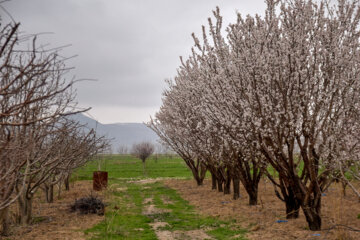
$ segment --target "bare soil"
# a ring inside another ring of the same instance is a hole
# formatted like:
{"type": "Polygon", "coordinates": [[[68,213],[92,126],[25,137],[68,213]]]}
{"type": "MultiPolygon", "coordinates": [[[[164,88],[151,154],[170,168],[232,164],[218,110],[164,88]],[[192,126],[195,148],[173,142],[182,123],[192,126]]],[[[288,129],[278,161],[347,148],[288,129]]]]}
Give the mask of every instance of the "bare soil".
{"type": "Polygon", "coordinates": [[[160,228],[167,226],[169,224],[166,222],[153,222],[155,223],[150,223],[150,225],[154,230],[158,240],[194,240],[209,240],[213,239],[213,238],[206,234],[205,230],[200,229],[196,230],[184,231],[177,230],[172,232],[167,230],[161,230],[160,228]]]}
{"type": "Polygon", "coordinates": [[[194,180],[165,180],[165,185],[178,191],[182,198],[190,202],[190,204],[195,206],[198,212],[205,215],[218,217],[222,219],[236,219],[241,226],[249,230],[246,238],[255,240],[270,239],[276,240],[285,239],[340,239],[353,240],[360,239],[360,232],[350,231],[349,228],[360,229],[360,219],[357,218],[360,213],[360,204],[357,198],[348,187],[345,198],[342,193],[341,184],[334,184],[325,194],[322,198],[322,231],[313,232],[309,230],[304,216],[301,211],[299,219],[290,220],[278,223],[277,220],[285,220],[285,204],[276,197],[274,193],[274,189],[271,184],[264,181],[261,182],[259,190],[259,204],[255,206],[248,206],[248,198],[244,188],[241,185],[241,198],[238,200],[233,200],[231,195],[225,195],[214,190],[211,190],[211,180],[206,180],[203,186],[198,187],[194,180]]]}
{"type": "MultiPolygon", "coordinates": [[[[105,216],[99,216],[95,214],[88,214],[84,215],[77,212],[70,212],[70,205],[74,203],[76,199],[88,196],[92,193],[92,181],[78,181],[70,186],[70,191],[63,191],[60,199],[55,198],[53,203],[46,203],[43,198],[43,193],[34,199],[33,206],[33,214],[35,223],[27,226],[19,226],[12,229],[12,235],[5,239],[10,239],[12,240],[19,239],[49,240],[47,239],[58,240],[76,240],[85,239],[85,234],[82,232],[103,220],[105,216]]],[[[97,192],[93,194],[102,198],[102,193],[97,192]]]]}

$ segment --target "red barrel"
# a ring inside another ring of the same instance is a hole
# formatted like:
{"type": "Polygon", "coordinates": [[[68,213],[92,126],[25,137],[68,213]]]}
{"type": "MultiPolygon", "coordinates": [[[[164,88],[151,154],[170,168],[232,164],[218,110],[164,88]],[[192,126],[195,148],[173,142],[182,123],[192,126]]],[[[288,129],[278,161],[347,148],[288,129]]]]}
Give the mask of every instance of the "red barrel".
{"type": "Polygon", "coordinates": [[[93,172],[93,190],[97,191],[101,191],[103,189],[107,187],[108,179],[108,172],[102,171],[97,171],[93,172]]]}

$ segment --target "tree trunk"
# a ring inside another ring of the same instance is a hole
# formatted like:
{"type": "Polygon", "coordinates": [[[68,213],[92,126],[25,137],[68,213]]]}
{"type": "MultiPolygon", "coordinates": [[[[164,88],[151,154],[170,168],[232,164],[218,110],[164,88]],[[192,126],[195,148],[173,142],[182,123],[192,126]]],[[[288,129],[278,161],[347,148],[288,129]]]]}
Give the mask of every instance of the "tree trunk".
{"type": "Polygon", "coordinates": [[[143,175],[146,176],[145,162],[145,160],[142,161],[143,165],[143,175]]]}
{"type": "Polygon", "coordinates": [[[202,179],[198,177],[196,178],[197,186],[199,186],[203,185],[203,179],[202,179]]]}
{"type": "Polygon", "coordinates": [[[201,163],[200,170],[200,176],[199,176],[201,180],[201,185],[203,184],[203,180],[204,180],[206,176],[207,168],[204,164],[201,163]]]}
{"type": "Polygon", "coordinates": [[[46,202],[49,203],[49,188],[46,184],[45,187],[45,189],[44,190],[46,202]]]}
{"type": "Polygon", "coordinates": [[[315,231],[317,231],[321,230],[321,218],[319,209],[315,207],[316,208],[309,206],[305,206],[302,208],[308,224],[310,230],[315,231]]]}
{"type": "Polygon", "coordinates": [[[25,195],[18,198],[19,208],[19,223],[23,225],[31,223],[32,217],[32,196],[29,198],[25,195]]]}
{"type": "Polygon", "coordinates": [[[10,232],[9,225],[9,211],[8,207],[4,208],[5,209],[0,210],[0,223],[2,228],[0,234],[0,236],[8,236],[10,232]]]}
{"type": "Polygon", "coordinates": [[[54,189],[53,185],[47,186],[46,184],[45,186],[45,190],[46,202],[48,203],[52,203],[53,201],[53,193],[54,193],[53,189],[54,189]]]}
{"type": "Polygon", "coordinates": [[[279,193],[275,188],[275,192],[278,198],[284,202],[285,202],[286,208],[286,218],[289,219],[295,219],[299,217],[300,201],[297,199],[296,198],[293,190],[290,186],[286,186],[285,182],[280,180],[280,187],[282,194],[282,198],[279,193]]]}
{"type": "Polygon", "coordinates": [[[299,216],[299,211],[300,205],[298,201],[298,200],[293,197],[287,197],[285,198],[286,210],[286,218],[289,219],[297,219],[299,216]]]}
{"type": "Polygon", "coordinates": [[[225,181],[224,186],[224,194],[230,194],[231,192],[231,177],[230,179],[229,175],[225,181]]]}
{"type": "Polygon", "coordinates": [[[193,176],[193,177],[195,180],[198,186],[201,186],[203,183],[203,179],[205,178],[201,178],[201,172],[199,175],[199,172],[197,168],[193,168],[191,169],[193,176]]]}
{"type": "Polygon", "coordinates": [[[196,181],[198,186],[199,186],[203,185],[203,181],[205,178],[207,170],[207,168],[204,164],[200,163],[200,166],[196,168],[193,168],[192,171],[194,177],[196,181]]]}
{"type": "Polygon", "coordinates": [[[212,184],[212,190],[216,190],[217,188],[217,182],[216,175],[212,173],[211,172],[212,184]]]}
{"type": "Polygon", "coordinates": [[[62,190],[62,181],[59,181],[57,185],[58,189],[57,196],[58,199],[60,199],[62,190]]]}
{"type": "Polygon", "coordinates": [[[315,231],[317,231],[321,230],[321,223],[322,225],[321,216],[321,192],[319,191],[314,191],[312,197],[311,195],[309,200],[303,202],[301,205],[304,214],[310,230],[315,231]]]}
{"type": "Polygon", "coordinates": [[[252,191],[246,191],[248,192],[249,200],[249,205],[257,205],[258,202],[257,201],[258,194],[257,189],[253,188],[255,189],[250,190],[252,191]]]}
{"type": "Polygon", "coordinates": [[[249,205],[257,205],[258,201],[258,183],[259,183],[258,179],[255,179],[255,181],[250,181],[246,182],[242,181],[244,187],[248,195],[249,199],[249,205]]]}
{"type": "Polygon", "coordinates": [[[233,199],[235,200],[239,198],[240,198],[240,180],[238,179],[233,179],[233,199]]]}
{"type": "Polygon", "coordinates": [[[52,184],[49,188],[48,195],[49,193],[48,199],[48,203],[53,203],[54,195],[54,187],[52,184]]]}
{"type": "MultiPolygon", "coordinates": [[[[23,220],[25,216],[25,205],[24,198],[23,196],[19,196],[17,200],[18,202],[18,209],[17,222],[21,224],[21,223],[25,221],[23,220]]],[[[46,195],[47,197],[47,194],[46,195]]]]}
{"type": "Polygon", "coordinates": [[[65,189],[67,191],[71,190],[70,189],[70,187],[69,180],[70,176],[67,176],[64,181],[65,189]]]}
{"type": "Polygon", "coordinates": [[[32,219],[32,197],[30,198],[28,198],[26,202],[27,202],[27,206],[26,219],[26,224],[30,224],[32,219]]]}
{"type": "Polygon", "coordinates": [[[258,187],[261,177],[262,176],[264,172],[263,171],[259,166],[255,158],[251,161],[252,162],[239,160],[238,175],[235,175],[239,178],[247,193],[249,198],[249,205],[257,205],[258,201],[258,187]]]}
{"type": "Polygon", "coordinates": [[[217,183],[218,189],[219,192],[223,192],[223,181],[221,179],[217,179],[217,183]]]}
{"type": "Polygon", "coordinates": [[[343,196],[345,197],[346,196],[346,192],[347,182],[342,180],[341,182],[342,184],[342,188],[343,196]]]}

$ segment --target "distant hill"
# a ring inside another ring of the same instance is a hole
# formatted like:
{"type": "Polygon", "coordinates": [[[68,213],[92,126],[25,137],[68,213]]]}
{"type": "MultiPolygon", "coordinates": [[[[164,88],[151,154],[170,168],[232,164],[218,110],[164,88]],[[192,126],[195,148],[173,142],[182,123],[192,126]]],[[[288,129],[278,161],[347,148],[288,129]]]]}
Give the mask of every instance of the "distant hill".
{"type": "Polygon", "coordinates": [[[113,153],[117,153],[116,152],[119,145],[126,146],[129,150],[133,144],[144,141],[148,141],[153,143],[157,145],[158,137],[152,130],[142,123],[120,123],[104,124],[100,123],[93,119],[80,113],[75,115],[71,116],[71,118],[85,125],[89,128],[94,128],[99,135],[103,135],[110,139],[113,153]]]}

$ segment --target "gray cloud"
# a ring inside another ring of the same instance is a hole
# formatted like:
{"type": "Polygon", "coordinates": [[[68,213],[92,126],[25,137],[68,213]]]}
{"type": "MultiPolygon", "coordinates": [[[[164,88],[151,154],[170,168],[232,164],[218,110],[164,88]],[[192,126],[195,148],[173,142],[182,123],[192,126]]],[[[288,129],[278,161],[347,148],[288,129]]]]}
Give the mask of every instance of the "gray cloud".
{"type": "MultiPolygon", "coordinates": [[[[117,114],[99,114],[112,111],[103,109],[131,109],[132,115],[131,121],[147,121],[144,117],[144,111],[158,108],[161,103],[161,93],[165,87],[164,79],[172,77],[176,74],[176,69],[180,64],[179,55],[187,56],[193,43],[191,36],[192,32],[200,33],[201,25],[207,25],[207,18],[212,15],[211,11],[218,5],[224,17],[225,23],[235,21],[235,11],[239,10],[243,14],[253,14],[257,12],[263,12],[265,5],[263,0],[244,1],[234,0],[222,1],[218,0],[107,0],[13,0],[3,4],[16,20],[21,22],[22,30],[28,33],[52,32],[56,34],[43,35],[40,41],[45,43],[50,42],[52,46],[57,46],[72,43],[71,47],[65,48],[63,54],[67,56],[80,55],[68,63],[76,68],[72,73],[78,78],[96,78],[97,82],[82,82],[78,84],[78,100],[81,106],[93,106],[93,115],[101,121],[106,122],[127,121],[126,118],[119,118],[117,114]],[[136,111],[140,112],[137,119],[136,111]]],[[[119,114],[126,117],[125,111],[119,114]]],[[[146,116],[154,113],[150,111],[146,116]]]]}

